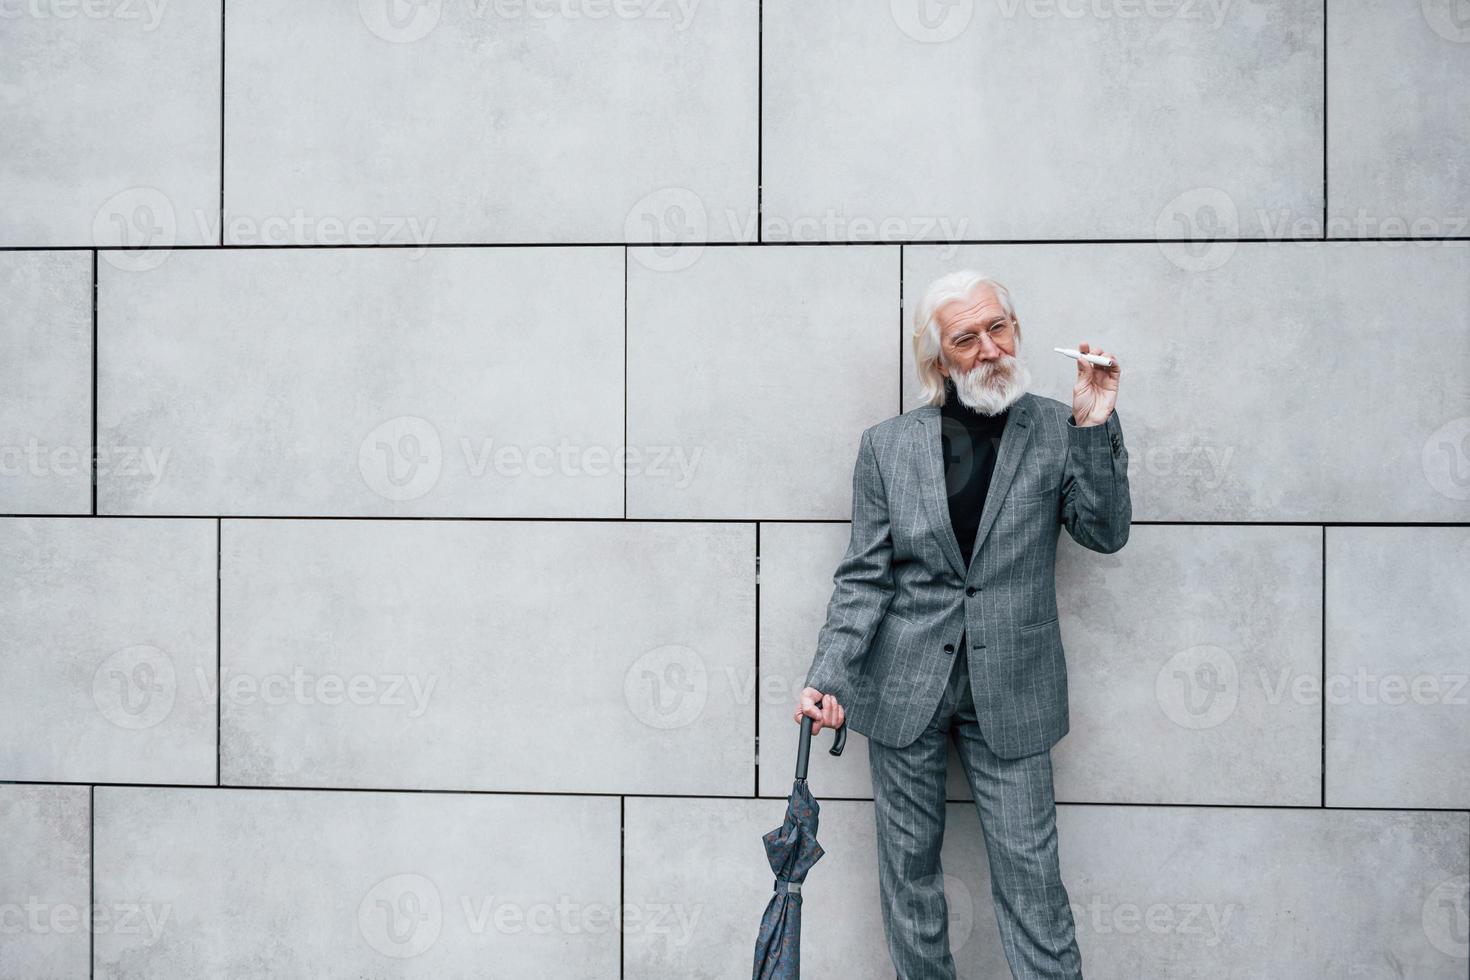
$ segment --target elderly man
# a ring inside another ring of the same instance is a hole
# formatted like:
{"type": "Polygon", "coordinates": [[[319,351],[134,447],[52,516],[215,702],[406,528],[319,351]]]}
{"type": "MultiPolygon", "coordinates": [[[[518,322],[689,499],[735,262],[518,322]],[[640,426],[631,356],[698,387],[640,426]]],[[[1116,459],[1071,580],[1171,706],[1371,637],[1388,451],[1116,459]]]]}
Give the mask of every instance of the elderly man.
{"type": "Polygon", "coordinates": [[[1116,357],[1082,342],[1077,349],[1113,358],[1107,369],[1078,359],[1071,406],[1025,391],[1031,374],[1018,355],[1021,326],[1004,285],[967,270],[943,277],[930,286],[916,309],[913,345],[927,404],[864,430],[854,475],[851,541],[834,577],[835,587],[794,719],[811,716],[814,732],[845,723],[869,738],[885,937],[900,980],[954,978],[941,864],[948,744],[953,738],[977,806],[990,863],[992,893],[1005,956],[1016,978],[1080,978],[1074,920],[1059,868],[1050,748],[1069,730],[1066,669],[1056,604],[1055,551],[1061,525],[1082,547],[1112,553],[1126,543],[1132,516],[1125,447],[1115,406],[1121,373],[1116,357]]]}

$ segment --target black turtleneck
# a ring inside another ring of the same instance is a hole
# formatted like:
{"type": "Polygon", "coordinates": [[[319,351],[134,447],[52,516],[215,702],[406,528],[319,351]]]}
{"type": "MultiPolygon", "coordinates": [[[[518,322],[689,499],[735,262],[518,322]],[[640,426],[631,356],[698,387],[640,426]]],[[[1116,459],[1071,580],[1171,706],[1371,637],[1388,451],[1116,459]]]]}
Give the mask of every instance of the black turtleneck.
{"type": "Polygon", "coordinates": [[[960,399],[951,380],[945,380],[946,398],[941,408],[941,436],[949,511],[956,538],[968,566],[1004,428],[1009,417],[1008,408],[995,416],[985,415],[968,407],[960,399]]]}

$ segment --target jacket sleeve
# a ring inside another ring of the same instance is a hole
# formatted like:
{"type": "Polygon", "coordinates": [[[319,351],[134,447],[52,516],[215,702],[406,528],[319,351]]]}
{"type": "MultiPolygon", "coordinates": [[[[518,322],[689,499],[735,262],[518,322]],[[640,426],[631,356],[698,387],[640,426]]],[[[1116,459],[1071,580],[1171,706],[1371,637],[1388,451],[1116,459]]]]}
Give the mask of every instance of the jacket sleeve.
{"type": "Polygon", "coordinates": [[[853,477],[853,508],[850,544],[833,577],[835,587],[827,607],[826,620],[818,636],[817,649],[804,685],[834,695],[845,705],[851,684],[893,596],[892,547],[888,501],[868,429],[862,435],[853,477]]]}
{"type": "Polygon", "coordinates": [[[1127,472],[1128,458],[1116,407],[1103,424],[1078,427],[1073,417],[1068,417],[1069,449],[1062,482],[1062,522],[1073,539],[1082,546],[1101,553],[1112,553],[1121,549],[1127,541],[1131,522],[1131,499],[1127,472]]]}

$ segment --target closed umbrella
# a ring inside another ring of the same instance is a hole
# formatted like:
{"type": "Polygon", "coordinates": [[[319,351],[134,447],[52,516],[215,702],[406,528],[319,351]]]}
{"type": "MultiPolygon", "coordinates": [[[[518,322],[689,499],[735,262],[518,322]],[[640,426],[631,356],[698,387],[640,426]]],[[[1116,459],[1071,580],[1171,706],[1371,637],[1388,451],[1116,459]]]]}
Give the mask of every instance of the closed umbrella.
{"type": "MultiPolygon", "coordinates": [[[[795,779],[783,824],[762,836],[770,867],[775,874],[774,891],[762,917],[754,954],[754,980],[798,980],[800,974],[801,886],[809,870],[826,853],[817,840],[819,807],[806,783],[813,718],[803,716],[801,726],[795,779]]],[[[845,723],[836,732],[830,755],[839,756],[843,750],[847,733],[845,723]]]]}

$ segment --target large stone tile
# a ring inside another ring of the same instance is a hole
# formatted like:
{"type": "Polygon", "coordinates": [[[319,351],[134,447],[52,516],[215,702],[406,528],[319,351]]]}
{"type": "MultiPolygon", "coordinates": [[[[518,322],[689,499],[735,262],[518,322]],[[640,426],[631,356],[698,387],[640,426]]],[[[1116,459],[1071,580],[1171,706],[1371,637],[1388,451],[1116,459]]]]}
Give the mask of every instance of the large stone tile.
{"type": "Polygon", "coordinates": [[[30,2],[7,4],[0,40],[0,158],[0,246],[36,246],[209,244],[219,241],[221,0],[174,3],[154,0],[147,2],[56,3],[30,2]]]}
{"type": "Polygon", "coordinates": [[[1470,122],[1470,20],[1459,0],[1424,0],[1420,3],[1380,3],[1373,0],[1350,0],[1332,5],[1328,25],[1328,197],[1333,237],[1470,236],[1470,122]]]}
{"type": "Polygon", "coordinates": [[[758,4],[753,0],[718,3],[623,3],[562,10],[554,5],[490,2],[401,5],[382,0],[329,4],[271,1],[229,4],[226,79],[226,242],[314,243],[754,241],[757,189],[758,4]]]}
{"type": "Polygon", "coordinates": [[[1072,543],[1064,530],[1058,556],[1058,595],[1068,663],[1071,729],[1053,752],[1058,799],[1081,802],[1272,804],[1316,805],[1321,795],[1321,529],[1311,527],[1137,526],[1123,551],[1103,557],[1072,543]]]}
{"type": "Polygon", "coordinates": [[[1312,0],[1264,3],[1074,4],[1019,0],[994,4],[848,3],[843,0],[773,0],[764,4],[763,188],[765,241],[787,238],[914,240],[1217,237],[1263,237],[1280,218],[1320,220],[1322,205],[1322,131],[1323,5],[1312,0]],[[1214,208],[1222,198],[1233,213],[1214,208]]]}
{"type": "Polygon", "coordinates": [[[751,526],[623,522],[226,521],[223,530],[223,763],[225,784],[548,791],[749,794],[754,782],[754,710],[748,698],[754,665],[754,530],[751,526]]]}
{"type": "MultiPolygon", "coordinates": [[[[0,904],[0,976],[28,980],[73,980],[89,976],[90,842],[90,790],[87,786],[0,785],[0,904]]],[[[126,909],[108,909],[94,919],[100,931],[112,928],[120,921],[109,913],[127,913],[126,909]]]]}
{"type": "Polygon", "coordinates": [[[99,787],[96,792],[96,895],[99,903],[131,902],[155,913],[148,930],[96,937],[96,978],[302,977],[363,976],[412,978],[525,977],[611,977],[618,972],[618,801],[612,798],[99,787]]]}
{"type": "Polygon", "coordinates": [[[1059,816],[1060,853],[1086,975],[1101,977],[1167,977],[1171,980],[1216,980],[1221,977],[1413,977],[1460,980],[1466,972],[1467,851],[1470,835],[1466,814],[1169,807],[1063,807],[1059,816]]]}
{"type": "Polygon", "coordinates": [[[214,783],[216,779],[216,530],[214,521],[64,518],[17,518],[0,521],[0,641],[0,779],[70,782],[214,783]]]}
{"type": "Polygon", "coordinates": [[[0,512],[89,514],[91,506],[91,256],[85,252],[0,252],[0,400],[0,512]]]}
{"type": "Polygon", "coordinates": [[[1327,529],[1326,624],[1327,652],[1327,804],[1353,806],[1470,808],[1470,627],[1464,614],[1470,607],[1470,527],[1332,527],[1327,529]]]}
{"type": "Polygon", "coordinates": [[[893,332],[898,300],[898,249],[885,247],[707,248],[691,265],[676,269],[659,268],[654,249],[631,248],[628,269],[628,441],[645,459],[628,474],[629,517],[850,519],[852,474],[862,430],[898,412],[898,358],[893,332]]]}
{"type": "Polygon", "coordinates": [[[1470,518],[1470,490],[1462,441],[1470,434],[1470,389],[1464,382],[1464,358],[1449,355],[1470,347],[1470,244],[1310,243],[1226,243],[1204,269],[1164,244],[913,247],[905,249],[904,405],[920,401],[909,336],[916,301],[934,277],[961,267],[987,271],[1009,287],[1022,325],[1021,353],[1033,372],[1032,391],[1069,402],[1076,362],[1051,350],[1085,341],[1117,354],[1122,370],[1118,412],[1129,450],[1134,519],[1141,521],[1465,521],[1470,518]]]}
{"type": "MultiPolygon", "coordinates": [[[[1220,808],[1062,805],[1058,814],[1059,852],[1085,975],[1100,977],[1161,977],[1208,980],[1224,976],[1293,977],[1418,977],[1459,980],[1465,971],[1467,852],[1470,830],[1464,813],[1406,813],[1220,808]]],[[[671,911],[625,941],[629,978],[748,977],[759,916],[772,891],[760,835],[781,823],[783,802],[629,798],[626,803],[625,900],[638,906],[660,903],[671,911]]],[[[894,976],[882,930],[872,803],[819,800],[823,855],[803,886],[803,964],[814,975],[877,980],[894,976]]],[[[1001,949],[983,835],[972,803],[950,803],[942,859],[951,941],[959,977],[1009,977],[1001,949]]]]}
{"type": "Polygon", "coordinates": [[[103,513],[294,515],[622,516],[622,477],[615,454],[622,444],[623,257],[619,249],[440,249],[418,256],[405,249],[180,252],[146,275],[102,267],[99,318],[99,443],[143,447],[162,474],[103,474],[98,505],[103,513]]]}

